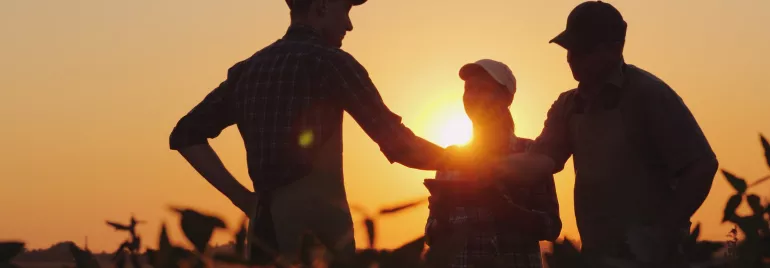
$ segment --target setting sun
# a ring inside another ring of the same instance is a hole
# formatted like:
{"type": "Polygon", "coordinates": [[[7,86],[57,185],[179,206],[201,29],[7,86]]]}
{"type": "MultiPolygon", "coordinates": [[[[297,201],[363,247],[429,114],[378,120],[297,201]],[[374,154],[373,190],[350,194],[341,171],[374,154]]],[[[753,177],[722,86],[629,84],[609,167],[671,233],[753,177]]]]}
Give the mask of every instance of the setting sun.
{"type": "Polygon", "coordinates": [[[436,121],[434,121],[436,132],[433,136],[436,143],[441,146],[446,147],[452,145],[464,145],[471,141],[472,137],[472,124],[469,118],[461,110],[455,109],[446,109],[440,116],[436,116],[436,121]]]}

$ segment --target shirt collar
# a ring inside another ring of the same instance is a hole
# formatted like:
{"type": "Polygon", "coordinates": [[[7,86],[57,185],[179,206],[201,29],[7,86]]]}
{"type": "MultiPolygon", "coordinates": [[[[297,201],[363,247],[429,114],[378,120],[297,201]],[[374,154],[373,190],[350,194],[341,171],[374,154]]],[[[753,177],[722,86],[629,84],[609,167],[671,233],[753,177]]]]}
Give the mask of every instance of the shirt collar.
{"type": "Polygon", "coordinates": [[[313,40],[321,40],[321,34],[317,30],[312,27],[308,25],[302,24],[292,24],[287,30],[283,38],[290,39],[313,40]]]}
{"type": "Polygon", "coordinates": [[[624,74],[625,64],[621,62],[616,68],[614,68],[613,72],[610,74],[605,83],[607,85],[611,85],[615,86],[619,88],[623,86],[624,78],[624,74]]]}

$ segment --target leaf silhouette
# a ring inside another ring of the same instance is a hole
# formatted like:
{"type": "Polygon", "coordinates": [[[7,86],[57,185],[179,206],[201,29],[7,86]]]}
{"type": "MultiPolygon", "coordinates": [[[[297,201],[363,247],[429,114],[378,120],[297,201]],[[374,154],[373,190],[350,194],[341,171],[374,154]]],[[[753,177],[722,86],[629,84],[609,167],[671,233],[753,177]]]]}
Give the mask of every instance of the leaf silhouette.
{"type": "Polygon", "coordinates": [[[316,264],[324,261],[323,259],[324,247],[321,243],[317,238],[317,237],[308,232],[303,235],[302,239],[300,255],[301,261],[304,267],[316,267],[316,264]]]}
{"type": "Polygon", "coordinates": [[[144,256],[149,264],[154,265],[156,265],[157,257],[157,251],[152,249],[147,249],[144,254],[144,256]]]}
{"type": "Polygon", "coordinates": [[[720,250],[725,247],[724,243],[712,241],[698,241],[694,246],[686,255],[688,256],[688,260],[692,263],[700,263],[708,261],[712,259],[714,255],[720,250]]]}
{"type": "Polygon", "coordinates": [[[759,215],[764,214],[764,210],[765,210],[764,206],[761,204],[761,200],[759,196],[753,194],[748,196],[747,197],[746,199],[747,201],[755,215],[759,215]]]}
{"type": "Polygon", "coordinates": [[[545,257],[549,267],[555,268],[574,267],[587,267],[580,253],[580,252],[572,241],[565,237],[561,242],[557,242],[553,244],[553,249],[552,253],[546,253],[545,257]]]}
{"type": "Polygon", "coordinates": [[[196,211],[189,209],[183,209],[173,208],[171,209],[181,214],[181,227],[186,237],[194,246],[199,253],[204,253],[213,234],[214,229],[219,228],[226,228],[224,223],[220,218],[202,214],[196,211]]]}
{"type": "Polygon", "coordinates": [[[240,229],[236,234],[235,237],[235,251],[237,256],[244,256],[245,252],[246,239],[247,233],[247,225],[246,220],[244,220],[240,229]]]}
{"type": "Polygon", "coordinates": [[[130,260],[133,267],[136,268],[142,267],[141,263],[139,259],[139,255],[135,254],[131,254],[130,256],[130,260]]]}
{"type": "Polygon", "coordinates": [[[374,222],[372,218],[367,218],[363,221],[366,227],[368,237],[369,247],[370,248],[374,248],[376,235],[375,230],[374,222]]]}
{"type": "Polygon", "coordinates": [[[80,249],[80,248],[73,243],[69,243],[69,247],[70,251],[73,256],[77,268],[100,268],[100,266],[90,251],[80,249]]]}
{"type": "Polygon", "coordinates": [[[400,205],[394,207],[382,209],[380,210],[379,214],[383,215],[388,214],[396,213],[409,208],[417,206],[427,201],[429,199],[422,199],[420,200],[411,202],[400,205]]]}
{"type": "Polygon", "coordinates": [[[153,253],[148,252],[149,257],[153,260],[153,267],[167,267],[171,268],[178,267],[178,263],[181,258],[180,257],[181,254],[178,254],[178,250],[170,243],[168,236],[166,225],[167,224],[163,223],[159,240],[159,247],[157,251],[151,252],[153,253]]]}
{"type": "Polygon", "coordinates": [[[763,147],[767,165],[770,167],[770,144],[764,136],[760,134],[760,136],[761,142],[763,147]]]}
{"type": "Polygon", "coordinates": [[[0,245],[0,264],[10,263],[13,258],[23,251],[25,243],[19,242],[2,242],[0,245]]]}
{"type": "Polygon", "coordinates": [[[125,268],[127,261],[124,254],[121,254],[116,256],[115,263],[116,268],[125,268]]]}
{"type": "Polygon", "coordinates": [[[698,238],[700,234],[700,225],[699,222],[690,234],[686,242],[683,246],[686,252],[692,250],[697,243],[698,238]]]}
{"type": "Polygon", "coordinates": [[[250,262],[244,258],[232,254],[222,253],[215,253],[212,258],[217,261],[219,262],[236,265],[250,265],[250,262]]]}
{"type": "Polygon", "coordinates": [[[728,171],[722,170],[722,172],[728,181],[736,191],[740,194],[746,193],[745,192],[747,188],[747,185],[746,181],[742,179],[737,177],[729,172],[728,171]]]}
{"type": "Polygon", "coordinates": [[[424,237],[420,237],[412,241],[393,251],[382,267],[419,267],[420,263],[421,256],[425,248],[425,241],[424,237]]]}
{"type": "Polygon", "coordinates": [[[722,221],[723,222],[730,220],[731,220],[736,217],[735,211],[742,201],[742,195],[740,194],[736,194],[729,198],[726,207],[725,205],[724,214],[722,221]]]}

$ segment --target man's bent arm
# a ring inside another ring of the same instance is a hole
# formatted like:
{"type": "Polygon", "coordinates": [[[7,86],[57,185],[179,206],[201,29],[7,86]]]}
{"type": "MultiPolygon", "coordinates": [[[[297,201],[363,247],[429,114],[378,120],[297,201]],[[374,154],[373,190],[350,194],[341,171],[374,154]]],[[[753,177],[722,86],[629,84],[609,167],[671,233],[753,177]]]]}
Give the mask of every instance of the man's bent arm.
{"type": "Polygon", "coordinates": [[[444,153],[444,149],[428,141],[418,137],[401,122],[401,117],[395,114],[388,109],[370,78],[367,71],[350,55],[344,52],[340,52],[327,59],[319,59],[329,73],[329,84],[335,87],[333,93],[347,112],[351,115],[367,134],[371,138],[379,145],[381,150],[391,163],[396,162],[411,168],[426,170],[436,170],[440,168],[444,153]]]}
{"type": "Polygon", "coordinates": [[[239,74],[238,68],[244,64],[242,62],[237,64],[228,71],[228,78],[209,94],[185,116],[181,118],[173,130],[169,138],[169,145],[172,150],[177,150],[197,172],[201,174],[207,181],[246,213],[251,205],[251,192],[238,182],[225,167],[216,153],[208,143],[208,139],[217,137],[223,129],[235,123],[235,118],[233,110],[232,95],[234,84],[239,74]]]}
{"type": "Polygon", "coordinates": [[[713,179],[718,169],[718,160],[714,157],[704,157],[685,168],[677,177],[677,181],[674,187],[674,199],[669,209],[663,217],[665,219],[671,219],[672,224],[686,223],[699,208],[703,203],[708,195],[712,186],[713,179]]]}
{"type": "Polygon", "coordinates": [[[217,154],[209,144],[200,144],[181,148],[178,151],[198,173],[220,192],[223,194],[237,206],[243,210],[249,208],[255,200],[251,200],[252,192],[245,187],[231,175],[231,174],[226,168],[217,154]]]}
{"type": "Polygon", "coordinates": [[[642,108],[645,128],[655,151],[667,169],[669,175],[675,179],[671,183],[674,195],[672,203],[661,218],[669,224],[685,224],[702,204],[709,193],[713,180],[718,168],[718,161],[698,123],[684,102],[670,87],[664,86],[650,88],[642,99],[642,108]]]}

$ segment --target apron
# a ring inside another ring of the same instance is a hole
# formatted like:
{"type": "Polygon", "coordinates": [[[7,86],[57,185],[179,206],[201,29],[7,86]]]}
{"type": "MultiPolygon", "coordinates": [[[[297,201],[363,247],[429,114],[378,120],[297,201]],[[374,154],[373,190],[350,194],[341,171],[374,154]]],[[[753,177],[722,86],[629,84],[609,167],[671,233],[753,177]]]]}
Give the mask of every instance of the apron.
{"type": "MultiPolygon", "coordinates": [[[[649,167],[644,158],[645,153],[640,146],[632,141],[633,135],[625,128],[621,108],[627,100],[626,96],[631,94],[621,94],[618,104],[613,107],[590,107],[602,104],[594,99],[594,104],[587,105],[582,113],[573,113],[569,121],[569,138],[573,148],[573,156],[576,175],[574,193],[574,202],[577,224],[583,246],[583,251],[594,256],[606,256],[654,263],[668,253],[661,249],[646,248],[644,252],[632,252],[626,241],[631,228],[653,224],[659,219],[660,212],[671,196],[669,187],[653,169],[649,167]]],[[[621,90],[628,90],[627,77],[624,85],[621,90]]]]}
{"type": "Polygon", "coordinates": [[[341,126],[321,145],[313,161],[313,171],[308,175],[290,184],[266,193],[261,193],[255,214],[250,216],[249,237],[255,240],[248,243],[251,262],[259,264],[269,263],[279,254],[290,259],[297,258],[302,245],[302,236],[307,232],[313,233],[331,252],[344,254],[355,254],[355,247],[353,235],[353,223],[346,197],[343,179],[341,148],[342,150],[342,131],[341,126]],[[261,242],[268,247],[269,251],[259,248],[253,241],[261,242]]]}

